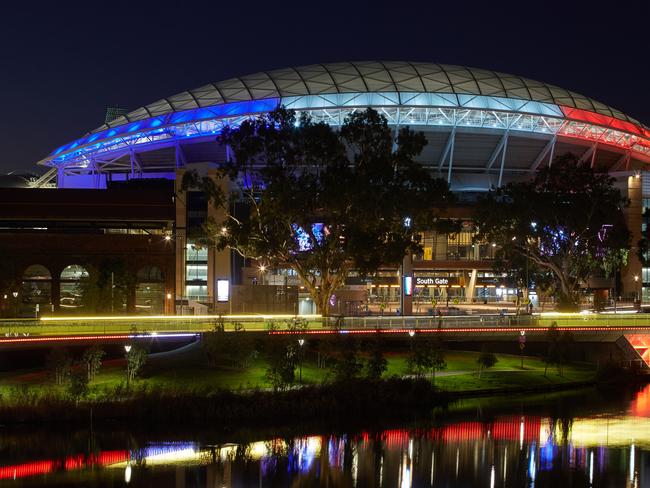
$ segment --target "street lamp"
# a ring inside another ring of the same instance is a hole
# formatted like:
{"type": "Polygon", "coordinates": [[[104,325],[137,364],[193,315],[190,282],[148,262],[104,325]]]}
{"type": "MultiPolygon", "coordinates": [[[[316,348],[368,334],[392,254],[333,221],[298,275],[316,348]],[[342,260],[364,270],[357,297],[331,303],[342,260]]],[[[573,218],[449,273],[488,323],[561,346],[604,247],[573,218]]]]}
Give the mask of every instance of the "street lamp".
{"type": "MultiPolygon", "coordinates": [[[[633,280],[634,278],[635,286],[635,297],[636,301],[640,302],[640,294],[638,291],[638,289],[636,283],[640,282],[639,281],[639,277],[638,275],[634,275],[633,280]]],[[[635,304],[636,306],[636,303],[635,304]]]]}
{"type": "Polygon", "coordinates": [[[127,367],[127,389],[129,388],[130,376],[129,358],[128,357],[130,350],[131,352],[132,346],[129,344],[124,344],[124,349],[126,353],[127,367]]]}
{"type": "MultiPolygon", "coordinates": [[[[263,264],[258,265],[259,277],[260,275],[259,282],[262,284],[264,284],[264,275],[267,269],[267,266],[263,264]]],[[[254,279],[257,280],[257,278],[254,279]]]]}
{"type": "Polygon", "coordinates": [[[415,335],[415,331],[414,330],[410,330],[409,329],[408,334],[410,338],[409,343],[410,348],[409,346],[411,357],[413,354],[413,339],[415,335]]]}
{"type": "Polygon", "coordinates": [[[299,368],[299,382],[302,383],[302,360],[303,348],[305,341],[302,337],[298,341],[300,348],[299,368]]]}

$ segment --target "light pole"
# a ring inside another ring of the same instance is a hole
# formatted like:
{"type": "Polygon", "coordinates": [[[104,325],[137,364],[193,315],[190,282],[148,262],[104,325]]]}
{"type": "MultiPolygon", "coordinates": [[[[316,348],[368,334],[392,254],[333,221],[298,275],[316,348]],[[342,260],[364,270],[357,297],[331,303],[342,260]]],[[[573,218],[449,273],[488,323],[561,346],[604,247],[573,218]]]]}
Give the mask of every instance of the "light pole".
{"type": "Polygon", "coordinates": [[[409,343],[410,347],[410,351],[411,357],[413,354],[413,340],[415,333],[415,331],[413,330],[409,330],[408,334],[410,338],[409,343]]]}
{"type": "Polygon", "coordinates": [[[524,365],[523,364],[524,358],[523,354],[526,346],[526,331],[521,329],[520,334],[518,339],[519,341],[520,352],[521,358],[521,369],[523,370],[524,365]]]}
{"type": "Polygon", "coordinates": [[[267,269],[267,266],[263,264],[261,264],[258,269],[259,269],[260,275],[260,284],[264,285],[264,276],[267,269]]]}
{"type": "Polygon", "coordinates": [[[124,345],[125,355],[127,362],[127,389],[129,388],[130,378],[129,356],[129,351],[130,353],[132,346],[129,344],[124,345]]]}
{"type": "Polygon", "coordinates": [[[18,291],[11,292],[14,299],[12,305],[13,309],[12,313],[16,318],[19,314],[19,306],[17,300],[19,294],[18,291]]]}
{"type": "Polygon", "coordinates": [[[298,341],[300,347],[299,368],[299,382],[302,383],[302,362],[303,348],[305,341],[302,337],[298,341]]]}
{"type": "Polygon", "coordinates": [[[633,280],[634,278],[635,286],[635,307],[636,307],[641,304],[640,303],[641,301],[640,294],[639,290],[637,286],[637,283],[639,283],[639,277],[638,275],[634,275],[633,280]]]}

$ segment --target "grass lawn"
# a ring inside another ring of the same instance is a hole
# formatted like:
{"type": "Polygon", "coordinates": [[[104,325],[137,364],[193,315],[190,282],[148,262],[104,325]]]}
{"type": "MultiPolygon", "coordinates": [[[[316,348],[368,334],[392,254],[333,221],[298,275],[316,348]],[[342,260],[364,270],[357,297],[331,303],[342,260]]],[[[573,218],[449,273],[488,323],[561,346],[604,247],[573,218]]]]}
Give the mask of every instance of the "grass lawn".
{"type": "MultiPolygon", "coordinates": [[[[446,351],[447,368],[435,374],[435,384],[443,390],[453,391],[486,390],[514,387],[545,385],[594,379],[595,369],[590,365],[574,364],[565,366],[562,377],[555,368],[550,368],[544,377],[544,363],[538,358],[524,357],[524,369],[520,369],[521,361],[520,356],[497,354],[498,363],[478,377],[477,362],[478,352],[460,351],[446,351]]],[[[136,380],[134,386],[158,387],[172,391],[186,391],[191,390],[212,391],[223,389],[233,390],[272,387],[265,379],[267,364],[262,358],[256,358],[244,369],[222,367],[218,368],[207,367],[199,347],[193,344],[179,350],[150,356],[141,379],[136,380]]],[[[0,374],[0,394],[4,395],[27,388],[38,393],[45,393],[64,389],[55,385],[45,371],[23,371],[0,374]]],[[[113,360],[104,362],[100,372],[90,386],[90,398],[104,396],[126,382],[125,360],[113,360]]],[[[329,370],[317,368],[315,358],[308,354],[302,364],[302,383],[307,384],[317,384],[333,376],[329,370]]],[[[389,365],[384,377],[408,375],[407,352],[388,352],[385,356],[389,365]]],[[[296,381],[300,374],[296,369],[296,381]]]]}

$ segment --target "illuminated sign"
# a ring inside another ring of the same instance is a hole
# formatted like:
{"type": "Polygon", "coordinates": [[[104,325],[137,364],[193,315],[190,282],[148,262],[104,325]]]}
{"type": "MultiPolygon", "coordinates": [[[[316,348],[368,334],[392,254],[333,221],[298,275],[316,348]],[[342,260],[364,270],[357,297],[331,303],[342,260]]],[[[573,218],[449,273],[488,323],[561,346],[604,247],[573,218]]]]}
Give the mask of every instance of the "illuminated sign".
{"type": "Polygon", "coordinates": [[[403,279],[404,283],[404,295],[407,296],[411,296],[412,294],[413,283],[412,282],[412,277],[406,275],[403,279]]]}
{"type": "Polygon", "coordinates": [[[223,279],[217,279],[217,302],[229,302],[229,280],[223,279]]]}
{"type": "Polygon", "coordinates": [[[415,286],[446,286],[450,285],[450,278],[440,277],[415,277],[415,286]]]}

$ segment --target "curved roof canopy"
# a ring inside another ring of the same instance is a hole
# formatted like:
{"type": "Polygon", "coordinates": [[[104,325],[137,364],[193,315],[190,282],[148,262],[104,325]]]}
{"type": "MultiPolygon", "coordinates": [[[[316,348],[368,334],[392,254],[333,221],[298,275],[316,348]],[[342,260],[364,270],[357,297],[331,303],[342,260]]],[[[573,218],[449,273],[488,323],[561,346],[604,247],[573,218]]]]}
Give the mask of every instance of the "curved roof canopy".
{"type": "Polygon", "coordinates": [[[391,124],[421,126],[485,128],[555,135],[610,145],[642,155],[645,161],[650,160],[650,129],[619,111],[585,96],[551,85],[516,76],[480,69],[425,63],[368,61],[364,62],[321,64],[262,72],[211,84],[166,98],[132,111],[57,149],[39,163],[44,165],[88,167],[99,157],[113,159],[125,152],[135,152],[192,138],[213,136],[225,125],[235,125],[248,117],[271,110],[280,105],[300,111],[307,111],[316,119],[339,125],[351,111],[371,106],[383,111],[391,124]]]}
{"type": "Polygon", "coordinates": [[[130,112],[93,132],[135,121],[179,111],[227,103],[257,100],[271,98],[342,93],[396,92],[401,93],[437,93],[499,97],[554,104],[579,109],[638,124],[636,120],[617,110],[595,100],[559,87],[517,76],[487,70],[451,65],[424,63],[366,61],[309,65],[295,68],[288,68],[252,74],[210,84],[165,98],[130,112]]]}

